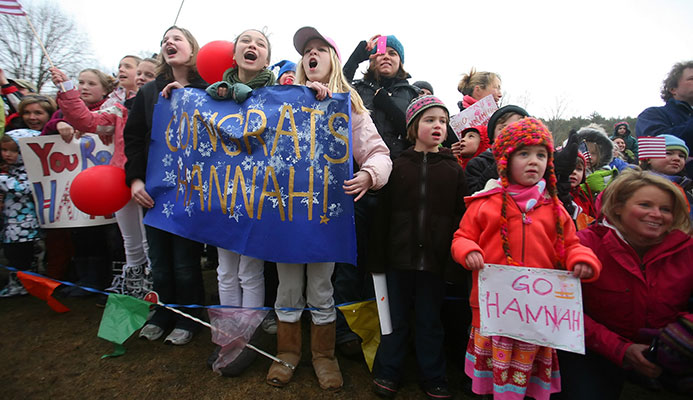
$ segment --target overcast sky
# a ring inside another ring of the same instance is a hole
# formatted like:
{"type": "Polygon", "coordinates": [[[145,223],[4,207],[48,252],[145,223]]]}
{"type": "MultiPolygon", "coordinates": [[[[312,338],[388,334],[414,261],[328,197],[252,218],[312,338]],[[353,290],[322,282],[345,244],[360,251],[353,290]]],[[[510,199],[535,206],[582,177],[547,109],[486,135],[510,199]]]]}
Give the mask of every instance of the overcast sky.
{"type": "MultiPolygon", "coordinates": [[[[377,34],[393,34],[399,38],[405,49],[405,69],[413,76],[410,81],[427,80],[453,113],[461,96],[456,89],[460,77],[471,68],[496,72],[502,76],[502,89],[511,102],[526,105],[530,114],[548,117],[559,99],[564,99],[568,105],[565,116],[586,116],[596,111],[606,117],[636,116],[647,106],[663,104],[659,94],[662,80],[675,62],[693,59],[693,0],[642,0],[522,1],[458,0],[442,2],[426,1],[274,1],[185,0],[177,25],[190,30],[201,45],[214,40],[231,40],[244,29],[267,27],[272,47],[272,64],[284,58],[297,62],[298,56],[292,45],[293,34],[300,26],[311,25],[337,42],[345,61],[359,42],[377,34]]],[[[166,28],[173,24],[180,5],[180,0],[121,0],[114,2],[87,0],[61,0],[57,3],[69,15],[74,16],[81,27],[89,36],[101,67],[113,71],[124,54],[158,51],[158,44],[166,28]]],[[[358,70],[366,70],[366,62],[358,70]]]]}

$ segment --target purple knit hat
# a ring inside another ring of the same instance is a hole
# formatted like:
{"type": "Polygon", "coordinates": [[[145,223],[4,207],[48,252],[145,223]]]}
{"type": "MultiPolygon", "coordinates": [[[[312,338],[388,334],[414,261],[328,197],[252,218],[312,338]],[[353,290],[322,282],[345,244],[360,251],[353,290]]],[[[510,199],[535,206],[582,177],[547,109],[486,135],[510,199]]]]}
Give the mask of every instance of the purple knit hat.
{"type": "Polygon", "coordinates": [[[416,116],[420,114],[427,109],[433,107],[440,107],[444,109],[449,118],[449,112],[445,105],[441,100],[436,97],[432,95],[426,95],[414,99],[409,105],[406,111],[406,127],[408,128],[416,116]]]}

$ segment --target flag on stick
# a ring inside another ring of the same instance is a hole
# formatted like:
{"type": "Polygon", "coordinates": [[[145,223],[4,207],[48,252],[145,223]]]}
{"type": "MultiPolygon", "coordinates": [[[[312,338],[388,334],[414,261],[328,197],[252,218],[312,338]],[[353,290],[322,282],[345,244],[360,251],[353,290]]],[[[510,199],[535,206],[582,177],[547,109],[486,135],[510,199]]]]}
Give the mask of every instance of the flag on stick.
{"type": "Polygon", "coordinates": [[[115,344],[115,352],[105,355],[101,358],[119,356],[125,353],[123,344],[133,333],[144,325],[147,319],[151,303],[130,296],[117,294],[110,294],[104,311],[97,336],[115,344]]]}
{"type": "Polygon", "coordinates": [[[0,14],[4,14],[20,16],[25,16],[26,14],[21,5],[18,1],[14,0],[0,0],[0,14]]]}
{"type": "Polygon", "coordinates": [[[666,158],[666,139],[663,137],[638,137],[638,155],[640,160],[646,159],[657,158],[666,158]]]}

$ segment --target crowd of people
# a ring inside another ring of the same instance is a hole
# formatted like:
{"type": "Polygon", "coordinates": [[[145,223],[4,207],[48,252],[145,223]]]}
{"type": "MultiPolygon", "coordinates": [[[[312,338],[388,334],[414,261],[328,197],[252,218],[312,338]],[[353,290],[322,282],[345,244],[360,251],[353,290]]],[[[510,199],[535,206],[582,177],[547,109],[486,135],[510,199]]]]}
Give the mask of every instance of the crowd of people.
{"type": "MultiPolygon", "coordinates": [[[[350,93],[354,175],[343,183],[344,192],[353,197],[357,244],[357,265],[325,261],[305,264],[272,263],[226,249],[207,246],[207,258],[217,258],[218,304],[245,308],[274,307],[250,341],[262,330],[277,337],[277,357],[286,363],[273,362],[265,382],[279,388],[289,384],[302,356],[301,315],[309,306],[312,364],[321,389],[338,390],[344,385],[336,350],[346,357],[361,357],[361,337],[351,330],[335,304],[372,298],[371,273],[385,273],[393,332],[382,336],[373,365],[373,392],[391,399],[405,383],[404,363],[412,333],[420,386],[429,399],[451,398],[445,360],[461,360],[470,392],[499,399],[618,399],[626,379],[676,392],[693,393],[693,247],[692,231],[693,163],[687,164],[693,139],[693,60],[675,64],[662,86],[664,106],[647,108],[638,117],[634,137],[627,121],[615,124],[612,135],[596,123],[572,130],[564,143],[554,143],[554,136],[540,120],[518,105],[502,105],[485,124],[454,132],[450,125],[450,111],[427,81],[409,83],[404,46],[394,35],[376,35],[360,42],[345,62],[336,42],[309,26],[298,29],[293,38],[298,60],[271,64],[271,42],[263,30],[247,29],[234,39],[235,66],[227,70],[220,82],[205,82],[197,72],[196,59],[200,46],[190,31],[173,25],[165,31],[156,58],[122,57],[116,77],[92,68],[81,71],[76,83],[57,67],[49,70],[58,93],[55,98],[38,94],[32,82],[9,78],[0,70],[3,99],[0,180],[4,256],[18,271],[35,268],[37,242],[45,242],[45,274],[53,278],[72,280],[79,285],[62,288],[63,296],[90,296],[81,286],[141,296],[152,287],[165,304],[206,304],[201,263],[205,244],[143,224],[143,214],[156,203],[145,186],[154,107],[160,95],[167,97],[180,88],[203,88],[213,99],[243,103],[255,90],[272,85],[303,85],[313,90],[319,102],[337,93],[350,93]],[[69,144],[85,133],[96,133],[105,144],[115,144],[111,165],[123,169],[133,198],[115,214],[116,224],[91,227],[41,229],[17,139],[42,135],[58,135],[69,144]],[[488,263],[569,271],[583,283],[585,356],[502,336],[483,336],[480,329],[478,274],[488,263]],[[661,155],[639,157],[638,137],[662,137],[661,155]],[[113,278],[112,261],[123,260],[123,275],[113,278]],[[355,72],[367,60],[362,79],[354,79],[355,72]],[[118,285],[126,276],[138,286],[118,285]]],[[[158,307],[138,334],[143,339],[183,346],[190,342],[200,327],[195,321],[158,307]]],[[[502,95],[500,74],[472,69],[459,80],[460,111],[489,96],[499,103],[502,95]]],[[[258,356],[247,346],[233,361],[222,360],[218,346],[206,363],[223,376],[240,376],[258,356]]],[[[12,273],[0,297],[11,297],[28,293],[12,273]]],[[[185,311],[202,318],[202,308],[185,311]]]]}

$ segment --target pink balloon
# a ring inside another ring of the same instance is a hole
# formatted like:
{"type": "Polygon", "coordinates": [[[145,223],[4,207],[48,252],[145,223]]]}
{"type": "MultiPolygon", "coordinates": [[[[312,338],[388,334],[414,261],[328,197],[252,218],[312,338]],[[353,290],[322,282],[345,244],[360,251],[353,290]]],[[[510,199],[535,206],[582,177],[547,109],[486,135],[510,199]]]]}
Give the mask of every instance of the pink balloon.
{"type": "Polygon", "coordinates": [[[70,187],[70,196],[74,205],[81,211],[88,214],[98,216],[104,216],[112,214],[120,209],[127,204],[131,197],[130,189],[125,183],[125,171],[121,168],[108,165],[100,165],[91,167],[79,173],[73,181],[70,187]]]}
{"type": "Polygon", "coordinates": [[[200,75],[205,81],[211,84],[222,80],[223,73],[228,69],[237,66],[233,57],[234,49],[234,43],[227,41],[219,40],[210,42],[201,47],[197,55],[197,68],[200,75]]]}

